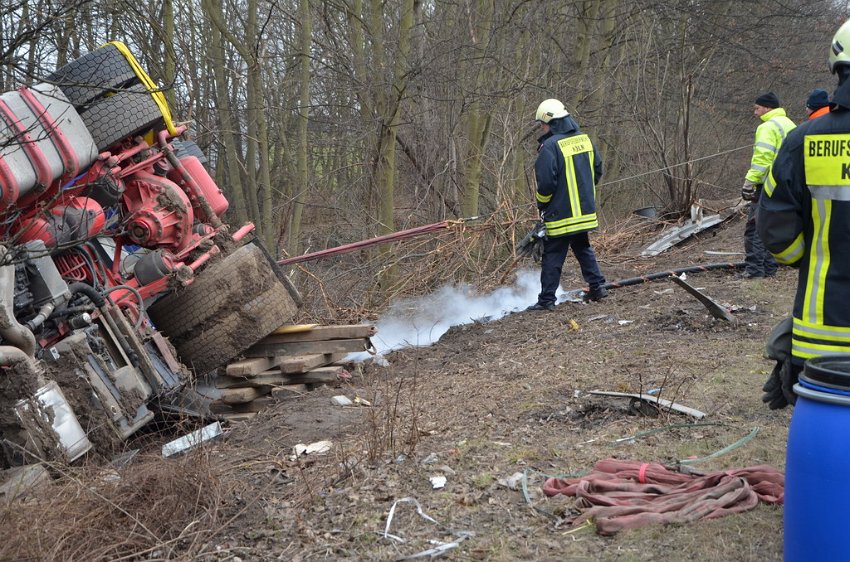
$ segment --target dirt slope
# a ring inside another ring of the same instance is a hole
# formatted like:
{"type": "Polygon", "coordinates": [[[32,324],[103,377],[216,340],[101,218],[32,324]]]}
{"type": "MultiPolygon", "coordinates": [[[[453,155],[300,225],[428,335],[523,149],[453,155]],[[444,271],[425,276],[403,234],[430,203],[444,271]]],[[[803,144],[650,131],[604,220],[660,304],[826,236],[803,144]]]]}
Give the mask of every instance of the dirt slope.
{"type": "MultiPolygon", "coordinates": [[[[698,301],[670,282],[655,282],[615,290],[601,303],[560,305],[554,313],[518,312],[499,321],[454,327],[436,345],[390,353],[387,364],[352,367],[353,381],[337,388],[324,388],[274,406],[250,422],[233,426],[227,439],[177,461],[163,461],[154,454],[165,438],[145,444],[152,456],[136,463],[166,480],[168,471],[202,483],[192,520],[174,521],[171,530],[156,531],[159,543],[148,539],[110,551],[110,556],[145,551],[144,557],[216,560],[392,560],[434,547],[428,540],[452,541],[465,532],[475,534],[443,557],[448,560],[777,560],[781,558],[782,508],[762,505],[747,513],[677,526],[655,526],[601,538],[591,526],[573,530],[557,524],[573,500],[543,497],[539,490],[545,476],[585,472],[597,461],[609,457],[664,463],[712,454],[759,429],[755,438],[731,452],[694,466],[704,471],[770,464],[782,470],[790,411],[771,412],[760,401],[760,388],[772,365],[762,358],[764,337],[790,308],[797,272],[783,268],[775,278],[746,281],[727,271],[692,275],[691,283],[736,311],[734,324],[712,319],[698,301]],[[707,413],[706,425],[677,414],[634,415],[627,400],[588,395],[594,389],[629,391],[660,389],[661,396],[707,413]],[[289,460],[293,444],[330,439],[335,445],[329,455],[289,460]],[[413,504],[398,504],[389,533],[404,539],[404,543],[382,537],[391,507],[402,498],[415,498],[436,524],[416,515],[413,504]],[[329,404],[333,394],[365,397],[374,407],[340,409],[329,404]],[[527,475],[527,494],[498,483],[516,473],[527,475]],[[432,490],[430,476],[446,476],[445,488],[432,490]],[[655,429],[664,430],[621,442],[615,440],[655,429]]],[[[740,219],[650,260],[637,258],[645,240],[602,254],[601,266],[610,280],[695,264],[722,261],[704,251],[741,251],[743,223],[740,219]]],[[[166,510],[169,494],[161,483],[113,518],[127,512],[153,529],[144,516],[155,504],[166,510]]],[[[566,289],[582,286],[573,257],[568,258],[562,284],[566,289]]]]}
{"type": "MultiPolygon", "coordinates": [[[[294,443],[332,438],[336,451],[303,468],[285,465],[286,485],[269,490],[229,528],[225,544],[245,558],[387,560],[433,547],[426,540],[451,541],[460,530],[475,534],[445,558],[452,560],[768,560],[781,558],[782,509],[762,505],[745,514],[680,526],[652,527],[608,537],[597,536],[591,527],[573,531],[557,526],[558,516],[573,503],[569,498],[545,499],[538,490],[545,476],[584,472],[600,459],[613,457],[659,463],[709,455],[760,428],[756,437],[746,445],[713,460],[694,465],[705,471],[768,463],[782,469],[790,411],[770,412],[760,401],[760,386],[772,366],[761,357],[766,334],[790,307],[797,272],[783,269],[774,279],[745,281],[726,271],[691,275],[690,282],[736,310],[734,325],[712,319],[700,303],[670,282],[656,282],[615,290],[603,303],[560,305],[555,313],[520,312],[494,323],[476,323],[451,329],[435,346],[392,353],[388,365],[360,368],[351,386],[325,390],[286,404],[237,430],[218,453],[229,456],[255,449],[260,436],[289,431],[279,455],[294,443]],[[586,391],[600,389],[636,392],[660,387],[662,396],[708,413],[705,426],[673,428],[618,445],[614,440],[648,430],[695,421],[672,413],[650,418],[631,414],[628,400],[590,396],[586,391]],[[402,544],[381,537],[394,501],[414,497],[437,525],[415,515],[413,505],[399,504],[389,532],[407,540],[402,544]],[[370,399],[377,407],[342,411],[328,407],[330,395],[341,392],[370,399]],[[497,482],[519,472],[527,473],[529,504],[522,492],[505,488],[497,482]],[[428,479],[435,475],[447,476],[446,487],[434,491],[428,479]]],[[[740,251],[743,223],[739,220],[649,261],[635,258],[641,246],[603,256],[602,265],[609,280],[694,264],[722,261],[704,250],[740,251]]],[[[571,257],[562,282],[567,289],[582,286],[571,257]]]]}

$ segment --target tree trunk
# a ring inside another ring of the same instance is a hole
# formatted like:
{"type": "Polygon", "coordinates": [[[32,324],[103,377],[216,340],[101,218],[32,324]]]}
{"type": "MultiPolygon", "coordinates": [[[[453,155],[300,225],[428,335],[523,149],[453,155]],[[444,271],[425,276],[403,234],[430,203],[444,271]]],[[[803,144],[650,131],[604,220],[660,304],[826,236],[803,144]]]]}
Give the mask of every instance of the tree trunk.
{"type": "Polygon", "coordinates": [[[242,225],[250,219],[245,195],[242,186],[236,132],[237,125],[232,116],[234,114],[227,86],[225,64],[226,60],[220,27],[216,22],[223,18],[215,0],[203,0],[202,7],[210,22],[211,60],[215,82],[217,104],[217,118],[220,135],[223,157],[219,163],[219,169],[226,169],[229,187],[228,191],[233,207],[237,225],[242,225]]]}
{"type": "Polygon", "coordinates": [[[312,42],[312,26],[310,0],[299,0],[299,20],[301,24],[299,62],[299,75],[300,85],[298,129],[297,164],[297,180],[293,196],[293,204],[290,222],[288,248],[289,255],[297,255],[300,251],[300,243],[301,223],[304,204],[309,190],[310,180],[308,164],[308,135],[310,96],[310,50],[312,42]]]}

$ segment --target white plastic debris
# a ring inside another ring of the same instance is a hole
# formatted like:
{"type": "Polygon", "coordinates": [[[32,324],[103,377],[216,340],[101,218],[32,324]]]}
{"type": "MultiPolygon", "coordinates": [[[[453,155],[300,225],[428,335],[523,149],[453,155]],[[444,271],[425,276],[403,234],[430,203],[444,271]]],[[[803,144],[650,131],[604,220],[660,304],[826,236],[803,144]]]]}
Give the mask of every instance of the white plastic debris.
{"type": "MultiPolygon", "coordinates": [[[[427,542],[436,546],[435,547],[409,555],[393,558],[399,561],[421,559],[421,558],[434,559],[457,547],[465,540],[475,536],[473,532],[452,530],[449,533],[455,536],[455,540],[450,542],[444,542],[432,539],[427,542]]],[[[439,525],[436,521],[425,513],[417,500],[411,497],[405,497],[394,502],[388,514],[386,524],[383,535],[383,538],[392,540],[402,544],[408,542],[401,537],[389,533],[396,508],[399,503],[410,503],[415,505],[416,511],[419,516],[432,524],[439,525]]]]}
{"type": "Polygon", "coordinates": [[[333,445],[331,441],[327,440],[321,440],[323,441],[314,442],[307,446],[305,453],[309,455],[310,454],[322,454],[327,452],[331,449],[333,445]]]}
{"type": "Polygon", "coordinates": [[[525,474],[521,472],[516,472],[507,478],[501,479],[500,478],[497,482],[499,485],[512,490],[517,490],[525,474]]]}
{"type": "Polygon", "coordinates": [[[440,489],[444,488],[447,482],[446,476],[440,475],[436,475],[429,478],[433,489],[440,489]]]}
{"type": "Polygon", "coordinates": [[[430,464],[434,464],[439,461],[439,457],[436,452],[432,452],[424,458],[421,462],[421,464],[425,464],[426,465],[430,464]]]}
{"type": "Polygon", "coordinates": [[[352,406],[353,402],[350,399],[343,395],[336,395],[331,398],[332,404],[339,406],[352,406]]]}
{"type": "Polygon", "coordinates": [[[188,451],[198,446],[203,443],[216,438],[222,435],[222,427],[220,422],[215,422],[200,429],[190,433],[180,438],[165,444],[162,448],[162,454],[164,458],[168,458],[177,454],[188,451]]]}
{"type": "Polygon", "coordinates": [[[634,322],[633,320],[619,320],[618,323],[618,325],[623,326],[630,324],[634,322]]]}
{"type": "Polygon", "coordinates": [[[312,455],[323,454],[329,452],[333,445],[332,441],[327,440],[323,440],[306,445],[301,443],[297,444],[293,447],[293,451],[292,460],[302,455],[312,455]]]}

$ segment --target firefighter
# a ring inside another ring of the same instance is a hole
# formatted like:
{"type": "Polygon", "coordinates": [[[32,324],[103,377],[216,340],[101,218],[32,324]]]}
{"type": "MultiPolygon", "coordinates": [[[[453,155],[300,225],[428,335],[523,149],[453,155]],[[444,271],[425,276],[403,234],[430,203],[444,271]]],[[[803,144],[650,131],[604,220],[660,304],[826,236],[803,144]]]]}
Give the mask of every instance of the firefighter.
{"type": "Polygon", "coordinates": [[[602,161],[590,138],[579,130],[579,126],[559,100],[547,99],[539,105],[535,117],[543,133],[539,140],[538,155],[535,166],[537,184],[536,201],[546,230],[541,267],[541,290],[537,302],[527,310],[554,310],[563,265],[570,247],[578,261],[582,275],[590,289],[584,295],[585,300],[599,300],[607,296],[604,277],[600,271],[594,251],[589,241],[588,232],[598,227],[595,197],[596,185],[602,174],[602,161]]]}
{"type": "Polygon", "coordinates": [[[745,278],[760,278],[774,275],[778,267],[776,262],[766,250],[756,230],[756,212],[764,181],[778,151],[787,134],[796,126],[787,116],[784,109],[780,107],[779,99],[772,91],[759,96],[755,101],[753,115],[763,121],[756,130],[751,164],[745,178],[741,193],[743,199],[750,202],[745,226],[744,239],[746,268],[742,275],[745,278]]]}
{"type": "Polygon", "coordinates": [[[807,99],[806,106],[807,119],[810,120],[815,119],[829,112],[829,102],[828,93],[822,89],[813,89],[810,93],[807,99]]]}
{"type": "Polygon", "coordinates": [[[796,401],[792,388],[806,359],[825,355],[850,354],[850,163],[850,32],[850,19],[836,31],[828,59],[830,71],[838,77],[838,88],[833,96],[830,112],[816,119],[808,121],[790,133],[780,149],[764,187],[758,214],[758,230],[766,246],[779,262],[799,268],[790,341],[790,365],[773,374],[766,384],[764,400],[774,409],[796,401]]]}

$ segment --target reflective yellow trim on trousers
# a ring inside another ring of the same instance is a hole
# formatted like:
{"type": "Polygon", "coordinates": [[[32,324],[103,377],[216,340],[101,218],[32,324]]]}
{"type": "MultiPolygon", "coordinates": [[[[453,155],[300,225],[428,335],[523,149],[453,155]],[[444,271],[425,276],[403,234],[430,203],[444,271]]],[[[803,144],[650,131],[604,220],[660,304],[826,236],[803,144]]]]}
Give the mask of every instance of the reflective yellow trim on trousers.
{"type": "Polygon", "coordinates": [[[823,324],[817,324],[811,323],[799,318],[794,318],[793,331],[794,334],[811,339],[815,339],[838,342],[843,342],[850,346],[850,327],[842,326],[831,326],[823,324]]]}
{"type": "Polygon", "coordinates": [[[797,357],[808,359],[809,358],[832,354],[850,354],[850,327],[833,326],[811,323],[795,317],[792,336],[792,354],[797,357]],[[806,338],[813,341],[807,341],[800,338],[806,338]]]}
{"type": "Polygon", "coordinates": [[[827,355],[846,354],[850,354],[850,345],[843,346],[841,345],[832,345],[816,344],[809,342],[796,340],[792,338],[792,356],[807,359],[827,355]]]}
{"type": "Polygon", "coordinates": [[[777,262],[786,265],[791,265],[801,260],[804,252],[804,240],[801,232],[786,249],[777,254],[773,254],[777,262]]]}
{"type": "Polygon", "coordinates": [[[544,195],[539,192],[536,192],[536,200],[541,203],[549,203],[551,200],[553,195],[544,195]]]}
{"type": "Polygon", "coordinates": [[[593,229],[598,227],[598,222],[596,213],[592,213],[585,215],[581,215],[577,217],[571,217],[554,221],[545,222],[546,230],[548,236],[558,236],[574,232],[580,232],[593,229]]]}
{"type": "Polygon", "coordinates": [[[802,319],[811,324],[818,325],[823,324],[823,305],[825,285],[828,270],[830,265],[829,232],[832,202],[827,200],[812,200],[813,239],[807,275],[807,284],[802,307],[802,319]]]}

